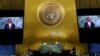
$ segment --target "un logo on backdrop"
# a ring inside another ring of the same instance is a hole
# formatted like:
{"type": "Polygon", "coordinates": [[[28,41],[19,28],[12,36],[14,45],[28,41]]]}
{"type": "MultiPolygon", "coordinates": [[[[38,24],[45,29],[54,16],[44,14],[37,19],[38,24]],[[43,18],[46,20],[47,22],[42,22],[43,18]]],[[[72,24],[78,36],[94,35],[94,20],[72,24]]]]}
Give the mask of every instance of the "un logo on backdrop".
{"type": "Polygon", "coordinates": [[[49,26],[53,26],[58,24],[62,21],[63,17],[63,13],[61,7],[58,5],[54,3],[47,3],[43,5],[39,8],[39,12],[38,13],[40,21],[44,24],[49,26]]]}

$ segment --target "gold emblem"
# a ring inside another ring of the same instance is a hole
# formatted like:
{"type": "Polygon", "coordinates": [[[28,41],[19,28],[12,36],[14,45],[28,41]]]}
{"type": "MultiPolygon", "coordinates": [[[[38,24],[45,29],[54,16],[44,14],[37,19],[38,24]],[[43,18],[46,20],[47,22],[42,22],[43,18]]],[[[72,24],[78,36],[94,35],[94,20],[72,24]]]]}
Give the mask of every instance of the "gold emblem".
{"type": "Polygon", "coordinates": [[[41,6],[41,8],[39,8],[39,13],[38,11],[40,21],[44,24],[49,26],[53,26],[56,25],[61,22],[63,18],[61,17],[63,17],[63,13],[59,5],[58,5],[54,3],[46,3],[48,4],[43,4],[45,5],[41,6]]]}

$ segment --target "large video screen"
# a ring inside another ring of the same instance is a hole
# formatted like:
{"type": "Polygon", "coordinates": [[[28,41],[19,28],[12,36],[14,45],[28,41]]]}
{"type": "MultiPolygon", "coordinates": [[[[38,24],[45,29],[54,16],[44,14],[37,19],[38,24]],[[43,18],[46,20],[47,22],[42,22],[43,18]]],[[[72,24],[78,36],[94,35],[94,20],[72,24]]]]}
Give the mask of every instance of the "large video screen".
{"type": "Polygon", "coordinates": [[[96,28],[100,28],[100,15],[87,15],[85,16],[78,16],[78,20],[79,28],[84,28],[91,29],[96,28]]]}
{"type": "Polygon", "coordinates": [[[84,42],[86,43],[89,42],[87,43],[94,42],[100,42],[99,40],[98,40],[100,36],[99,32],[100,34],[100,15],[80,15],[82,16],[78,16],[78,23],[79,31],[80,41],[84,43],[84,42]]]}
{"type": "Polygon", "coordinates": [[[25,11],[17,10],[2,10],[4,11],[0,11],[1,12],[0,17],[0,44],[21,44],[23,39],[23,29],[24,21],[23,23],[24,19],[24,13],[23,12],[25,11]]]}
{"type": "Polygon", "coordinates": [[[7,29],[10,30],[19,29],[23,29],[23,17],[0,17],[0,29],[7,30],[7,29]]]}
{"type": "Polygon", "coordinates": [[[80,42],[83,43],[100,43],[99,36],[100,38],[100,15],[99,11],[100,13],[100,9],[81,9],[77,11],[77,17],[78,15],[77,20],[78,25],[79,33],[80,42]]]}

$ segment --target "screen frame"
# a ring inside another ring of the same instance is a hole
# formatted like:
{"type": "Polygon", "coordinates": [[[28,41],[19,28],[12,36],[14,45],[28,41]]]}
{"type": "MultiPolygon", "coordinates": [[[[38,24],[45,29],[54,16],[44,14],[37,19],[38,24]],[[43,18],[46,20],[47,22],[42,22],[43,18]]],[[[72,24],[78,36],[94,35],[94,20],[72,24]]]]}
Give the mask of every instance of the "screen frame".
{"type": "Polygon", "coordinates": [[[20,38],[19,37],[17,39],[15,38],[15,39],[13,38],[14,39],[13,41],[8,38],[7,39],[5,39],[5,41],[4,41],[4,38],[0,38],[0,39],[2,39],[3,41],[0,41],[0,44],[5,45],[5,44],[22,44],[23,41],[23,32],[24,32],[24,10],[0,10],[0,17],[23,17],[23,25],[22,25],[22,30],[21,30],[22,33],[21,35],[22,35],[22,37],[20,38]],[[16,40],[14,41],[14,40],[16,40]],[[18,40],[18,41],[17,41],[18,40]]]}
{"type": "MultiPolygon", "coordinates": [[[[94,8],[95,9],[90,8],[92,9],[89,8],[87,9],[77,9],[77,23],[79,35],[79,39],[81,43],[100,43],[100,41],[99,40],[95,38],[90,40],[89,38],[85,39],[83,38],[81,39],[80,35],[82,35],[80,32],[81,30],[79,29],[81,29],[79,25],[78,18],[78,16],[87,16],[92,15],[90,16],[95,15],[100,15],[100,9],[94,8]]],[[[99,30],[97,29],[96,28],[96,32],[97,30],[100,32],[100,28],[99,30]]],[[[91,31],[92,29],[88,30],[90,29],[87,30],[91,31]]],[[[93,37],[95,35],[94,33],[93,37]]],[[[100,37],[99,35],[98,38],[100,37]]],[[[86,34],[82,34],[84,35],[86,34]]],[[[93,32],[94,31],[92,31],[92,32],[93,32]]],[[[89,34],[90,36],[90,33],[89,34]]]]}

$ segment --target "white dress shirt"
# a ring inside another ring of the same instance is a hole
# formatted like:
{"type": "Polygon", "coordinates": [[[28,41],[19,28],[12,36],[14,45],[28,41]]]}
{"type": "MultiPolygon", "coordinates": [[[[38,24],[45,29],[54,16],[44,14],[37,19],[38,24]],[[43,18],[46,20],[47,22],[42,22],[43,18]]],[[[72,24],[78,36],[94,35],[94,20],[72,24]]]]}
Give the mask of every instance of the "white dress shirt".
{"type": "Polygon", "coordinates": [[[12,23],[8,23],[10,29],[11,29],[12,23]]]}
{"type": "Polygon", "coordinates": [[[89,27],[91,27],[91,22],[87,22],[89,27]]]}

